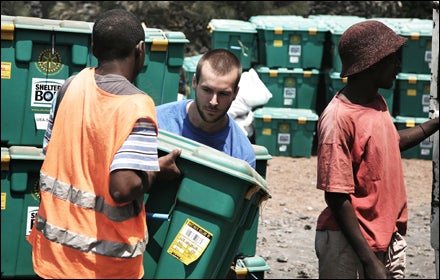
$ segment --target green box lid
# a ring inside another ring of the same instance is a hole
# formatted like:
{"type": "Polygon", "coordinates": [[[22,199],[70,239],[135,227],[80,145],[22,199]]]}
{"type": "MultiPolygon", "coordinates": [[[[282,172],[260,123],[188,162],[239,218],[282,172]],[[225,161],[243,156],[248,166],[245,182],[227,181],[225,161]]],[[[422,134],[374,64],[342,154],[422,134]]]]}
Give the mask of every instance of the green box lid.
{"type": "Polygon", "coordinates": [[[408,21],[401,24],[399,34],[403,36],[408,37],[414,38],[418,36],[427,37],[432,37],[433,25],[432,20],[414,19],[409,21],[408,21]]]}
{"type": "Polygon", "coordinates": [[[323,22],[312,19],[295,16],[261,16],[258,18],[251,18],[252,22],[256,28],[269,31],[275,30],[292,31],[309,31],[314,30],[317,32],[324,32],[328,31],[327,25],[323,22]]]}
{"type": "Polygon", "coordinates": [[[397,78],[397,80],[411,81],[414,83],[416,83],[418,81],[430,81],[431,79],[431,75],[427,74],[423,74],[407,73],[399,73],[396,78],[397,78]]]}
{"type": "Polygon", "coordinates": [[[257,33],[257,31],[252,23],[246,21],[230,19],[211,19],[211,20],[208,25],[208,29],[212,32],[223,32],[244,33],[257,33]]]}
{"type": "Polygon", "coordinates": [[[13,21],[15,28],[20,29],[40,30],[60,32],[83,33],[91,34],[93,27],[93,23],[83,21],[67,20],[61,20],[45,19],[33,17],[16,16],[13,21]]]}
{"type": "Polygon", "coordinates": [[[261,145],[256,145],[254,144],[252,145],[256,156],[256,160],[268,160],[272,159],[272,157],[269,153],[267,148],[266,147],[261,145]]]}
{"type": "Polygon", "coordinates": [[[397,115],[393,120],[394,123],[405,124],[405,127],[409,128],[425,122],[429,120],[429,118],[418,117],[414,117],[397,115]]]}
{"type": "Polygon", "coordinates": [[[255,67],[256,72],[260,74],[266,74],[270,76],[270,77],[275,76],[279,75],[277,74],[302,75],[306,76],[309,75],[319,75],[320,71],[317,69],[311,69],[305,70],[302,68],[289,68],[283,67],[275,68],[270,68],[266,66],[260,66],[262,65],[255,67]]]}
{"type": "Polygon", "coordinates": [[[319,117],[314,111],[310,109],[294,108],[288,108],[266,107],[262,107],[264,108],[259,108],[253,112],[254,114],[254,118],[259,118],[264,119],[268,118],[275,119],[290,119],[299,120],[303,119],[307,121],[317,121],[319,117]]]}
{"type": "Polygon", "coordinates": [[[42,151],[42,148],[38,148],[33,146],[12,146],[10,147],[9,148],[9,154],[11,159],[16,160],[44,160],[45,156],[42,151]]]}
{"type": "Polygon", "coordinates": [[[267,183],[263,177],[245,161],[237,158],[232,157],[224,153],[213,148],[190,139],[161,129],[159,129],[158,140],[158,149],[168,153],[177,148],[183,149],[180,158],[223,172],[249,183],[265,193],[263,197],[270,197],[267,188],[267,183]]]}
{"type": "Polygon", "coordinates": [[[256,27],[258,29],[263,29],[266,23],[269,22],[289,22],[298,20],[302,20],[306,19],[302,16],[294,15],[255,15],[257,16],[252,16],[249,18],[249,22],[253,23],[256,27]]]}

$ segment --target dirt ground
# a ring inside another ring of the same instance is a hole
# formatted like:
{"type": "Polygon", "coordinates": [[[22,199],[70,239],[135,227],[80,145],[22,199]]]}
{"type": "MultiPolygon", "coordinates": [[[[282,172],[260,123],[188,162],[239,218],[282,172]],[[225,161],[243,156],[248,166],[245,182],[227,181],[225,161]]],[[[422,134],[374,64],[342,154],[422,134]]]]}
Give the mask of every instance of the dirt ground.
{"type": "MultiPolygon", "coordinates": [[[[268,161],[266,176],[269,193],[273,197],[262,204],[258,228],[257,251],[256,255],[263,257],[271,269],[263,276],[268,279],[318,278],[318,262],[314,248],[314,241],[317,217],[325,206],[323,191],[316,189],[316,155],[309,158],[275,157],[268,161]]],[[[430,244],[430,211],[432,180],[432,161],[416,159],[403,159],[403,165],[407,190],[409,210],[409,219],[408,232],[405,238],[408,244],[406,278],[417,279],[435,279],[435,262],[434,251],[430,244]]]]}

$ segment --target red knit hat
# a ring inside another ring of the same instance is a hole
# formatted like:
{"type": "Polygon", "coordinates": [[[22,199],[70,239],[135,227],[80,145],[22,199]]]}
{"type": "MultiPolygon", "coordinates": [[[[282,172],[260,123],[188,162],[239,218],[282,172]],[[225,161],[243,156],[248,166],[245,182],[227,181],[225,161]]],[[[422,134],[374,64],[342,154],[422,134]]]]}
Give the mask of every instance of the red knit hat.
{"type": "Polygon", "coordinates": [[[349,27],[341,36],[339,42],[338,49],[342,64],[342,69],[340,75],[341,78],[358,73],[370,67],[384,58],[400,49],[400,48],[408,39],[398,35],[391,29],[382,22],[374,20],[367,20],[355,24],[349,27]]]}

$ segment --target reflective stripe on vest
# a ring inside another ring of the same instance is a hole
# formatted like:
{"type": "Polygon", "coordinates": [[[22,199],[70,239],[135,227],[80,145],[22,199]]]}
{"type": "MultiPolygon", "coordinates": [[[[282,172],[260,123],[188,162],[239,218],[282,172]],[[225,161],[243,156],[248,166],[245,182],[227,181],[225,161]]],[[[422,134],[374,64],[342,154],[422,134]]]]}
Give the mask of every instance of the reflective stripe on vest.
{"type": "Polygon", "coordinates": [[[125,258],[133,258],[142,255],[145,251],[148,240],[148,238],[140,241],[138,243],[130,245],[128,244],[108,241],[93,239],[86,236],[71,232],[71,231],[60,228],[47,223],[45,218],[39,215],[38,214],[36,228],[39,231],[49,240],[87,253],[93,253],[110,257],[125,258]]]}
{"type": "Polygon", "coordinates": [[[61,182],[50,176],[40,173],[40,189],[53,195],[61,199],[86,209],[92,209],[105,215],[109,219],[116,222],[122,222],[137,216],[142,211],[143,205],[143,198],[136,200],[129,204],[122,206],[113,206],[105,203],[104,198],[78,189],[68,184],[61,182]]]}

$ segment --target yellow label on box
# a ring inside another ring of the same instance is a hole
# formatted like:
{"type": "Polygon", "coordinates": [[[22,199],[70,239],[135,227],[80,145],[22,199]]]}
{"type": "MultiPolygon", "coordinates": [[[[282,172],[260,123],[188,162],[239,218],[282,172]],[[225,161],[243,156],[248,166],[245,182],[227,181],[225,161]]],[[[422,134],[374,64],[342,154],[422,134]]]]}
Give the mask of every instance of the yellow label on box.
{"type": "Polygon", "coordinates": [[[188,265],[198,259],[206,249],[212,238],[212,234],[194,222],[189,219],[187,219],[167,251],[171,255],[179,260],[186,265],[188,265]]]}
{"type": "Polygon", "coordinates": [[[270,128],[266,128],[262,130],[262,135],[269,135],[267,136],[272,135],[271,129],[270,128]]]}
{"type": "Polygon", "coordinates": [[[417,95],[417,91],[413,89],[408,89],[407,91],[407,95],[410,96],[416,96],[417,95]]]}
{"type": "Polygon", "coordinates": [[[283,41],[281,40],[274,40],[273,45],[275,47],[282,47],[283,45],[283,41]]]}
{"type": "Polygon", "coordinates": [[[1,210],[5,210],[6,208],[6,194],[7,193],[3,192],[1,194],[1,210]]]}
{"type": "Polygon", "coordinates": [[[1,62],[1,79],[10,79],[11,77],[11,66],[12,66],[11,62],[1,62]]]}

